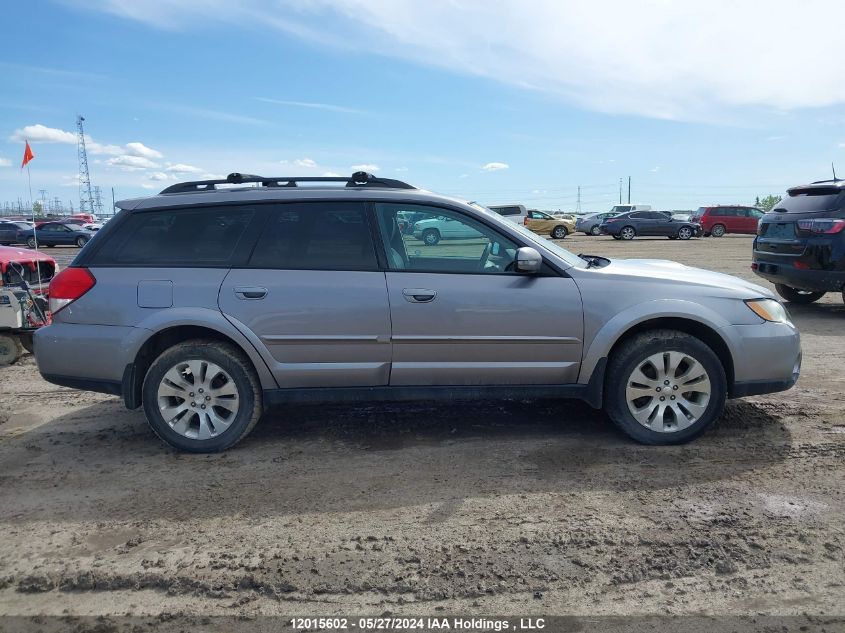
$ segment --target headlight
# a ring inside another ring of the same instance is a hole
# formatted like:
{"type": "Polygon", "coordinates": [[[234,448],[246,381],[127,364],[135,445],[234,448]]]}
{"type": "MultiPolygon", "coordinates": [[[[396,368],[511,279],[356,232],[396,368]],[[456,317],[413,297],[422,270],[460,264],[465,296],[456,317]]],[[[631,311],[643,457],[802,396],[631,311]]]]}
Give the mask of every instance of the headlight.
{"type": "Polygon", "coordinates": [[[746,304],[753,312],[766,321],[780,323],[790,323],[791,321],[788,313],[784,307],[777,301],[772,299],[754,299],[745,301],[746,304]]]}

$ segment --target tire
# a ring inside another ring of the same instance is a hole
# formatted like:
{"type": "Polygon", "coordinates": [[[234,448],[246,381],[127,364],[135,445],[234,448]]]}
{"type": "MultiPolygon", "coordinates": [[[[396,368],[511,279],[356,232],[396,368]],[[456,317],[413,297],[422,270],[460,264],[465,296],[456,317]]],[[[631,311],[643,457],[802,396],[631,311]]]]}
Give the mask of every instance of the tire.
{"type": "Polygon", "coordinates": [[[675,240],[678,239],[677,236],[669,236],[667,237],[671,240],[675,240]]]}
{"type": "Polygon", "coordinates": [[[32,333],[27,333],[19,335],[19,339],[23,348],[32,355],[34,352],[34,341],[32,333]]]}
{"type": "Polygon", "coordinates": [[[782,284],[775,284],[776,292],[784,299],[792,303],[801,304],[809,304],[818,301],[827,293],[823,291],[810,291],[798,289],[782,284]]]}
{"type": "Polygon", "coordinates": [[[566,227],[562,225],[557,225],[559,226],[555,226],[551,232],[551,237],[554,239],[564,239],[568,236],[568,231],[566,227]]]}
{"type": "Polygon", "coordinates": [[[621,240],[622,239],[621,237],[617,235],[612,235],[613,239],[617,240],[621,240]]]}
{"type": "Polygon", "coordinates": [[[706,238],[707,237],[711,237],[711,234],[708,232],[704,232],[703,231],[702,236],[706,238]]]}
{"type": "Polygon", "coordinates": [[[726,231],[724,225],[717,224],[712,227],[710,232],[713,237],[721,237],[725,235],[726,231]]]}
{"type": "Polygon", "coordinates": [[[82,248],[86,245],[89,240],[89,238],[83,236],[79,236],[76,241],[76,245],[80,248],[82,248]]]}
{"type": "Polygon", "coordinates": [[[679,229],[676,237],[683,241],[689,240],[693,234],[692,230],[688,227],[684,226],[679,229]]]}
{"type": "Polygon", "coordinates": [[[35,238],[33,237],[29,237],[26,242],[27,247],[31,248],[32,249],[36,248],[37,243],[35,238]]]}
{"type": "Polygon", "coordinates": [[[19,359],[23,352],[23,347],[18,336],[7,334],[0,334],[0,366],[11,365],[19,359]]]}
{"type": "Polygon", "coordinates": [[[701,340],[680,331],[661,329],[641,333],[626,341],[612,353],[606,372],[604,402],[605,410],[615,425],[633,439],[643,444],[664,445],[685,443],[702,434],[722,413],[727,395],[727,382],[724,369],[716,353],[701,340]],[[675,371],[661,372],[654,363],[666,362],[667,358],[675,363],[675,371]],[[692,379],[699,375],[706,376],[702,381],[682,382],[691,375],[692,379]],[[696,390],[681,391],[687,385],[696,390]],[[642,380],[634,380],[638,371],[642,380]],[[639,409],[639,421],[633,413],[639,409]],[[628,395],[633,398],[629,406],[628,395]]]}
{"type": "Polygon", "coordinates": [[[632,240],[636,235],[636,230],[631,226],[624,226],[620,231],[620,238],[624,240],[632,240]]]}
{"type": "Polygon", "coordinates": [[[597,236],[601,235],[601,231],[598,225],[595,225],[590,229],[589,234],[593,236],[597,236]]]}
{"type": "Polygon", "coordinates": [[[249,434],[258,422],[263,412],[262,392],[254,368],[246,356],[233,345],[213,340],[190,340],[176,345],[164,351],[152,364],[146,374],[142,388],[142,399],[147,421],[158,437],[178,450],[197,453],[219,452],[230,448],[249,434]],[[209,382],[197,382],[187,363],[192,363],[196,371],[208,371],[210,364],[216,365],[217,369],[209,382]],[[219,402],[225,402],[223,406],[208,405],[208,410],[199,410],[202,406],[199,391],[202,387],[210,390],[203,397],[210,402],[214,391],[220,391],[219,402]],[[161,411],[169,406],[174,414],[170,424],[161,411]],[[173,381],[164,382],[166,376],[180,380],[184,387],[173,381]],[[160,394],[160,389],[171,393],[160,394]]]}
{"type": "Polygon", "coordinates": [[[435,229],[426,229],[422,234],[422,240],[425,244],[429,246],[433,246],[438,244],[441,238],[439,232],[435,229]]]}

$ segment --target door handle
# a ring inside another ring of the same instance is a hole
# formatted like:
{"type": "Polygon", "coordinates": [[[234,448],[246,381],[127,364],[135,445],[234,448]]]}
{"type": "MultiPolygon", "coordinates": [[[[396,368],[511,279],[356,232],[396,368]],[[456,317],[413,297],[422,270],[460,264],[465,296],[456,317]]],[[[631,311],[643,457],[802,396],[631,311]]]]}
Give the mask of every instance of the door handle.
{"type": "Polygon", "coordinates": [[[405,299],[412,303],[427,303],[433,301],[436,297],[437,293],[433,290],[420,288],[405,288],[402,292],[405,299]]]}
{"type": "Polygon", "coordinates": [[[234,293],[238,298],[246,300],[259,300],[264,298],[268,293],[268,289],[263,287],[239,286],[234,288],[234,293]]]}

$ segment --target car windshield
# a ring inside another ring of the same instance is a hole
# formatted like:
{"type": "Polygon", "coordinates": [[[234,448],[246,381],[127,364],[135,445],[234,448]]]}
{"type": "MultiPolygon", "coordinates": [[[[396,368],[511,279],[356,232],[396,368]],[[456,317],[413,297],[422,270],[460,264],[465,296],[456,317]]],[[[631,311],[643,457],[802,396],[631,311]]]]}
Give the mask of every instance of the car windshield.
{"type": "MultiPolygon", "coordinates": [[[[586,268],[588,264],[586,261],[567,250],[559,246],[553,241],[539,236],[521,224],[513,223],[508,227],[517,230],[522,235],[533,243],[538,245],[542,248],[551,251],[569,264],[576,267],[586,268]]],[[[496,217],[496,213],[475,202],[467,203],[474,208],[484,213],[496,217]]]]}

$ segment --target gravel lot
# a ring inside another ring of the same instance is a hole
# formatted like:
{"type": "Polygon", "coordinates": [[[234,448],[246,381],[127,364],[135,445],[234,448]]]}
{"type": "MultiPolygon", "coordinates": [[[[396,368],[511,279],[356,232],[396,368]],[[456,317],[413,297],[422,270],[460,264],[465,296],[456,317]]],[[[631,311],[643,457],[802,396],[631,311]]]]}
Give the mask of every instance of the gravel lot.
{"type": "MultiPolygon", "coordinates": [[[[644,447],[629,442],[590,407],[573,402],[523,401],[485,403],[301,406],[266,418],[247,441],[221,455],[183,455],[171,451],[150,432],[140,411],[127,412],[116,398],[58,388],[41,380],[30,355],[0,373],[0,614],[157,614],[171,612],[235,615],[408,614],[845,614],[845,508],[843,466],[845,451],[845,309],[840,296],[830,295],[818,304],[791,309],[803,336],[804,370],[798,385],[789,392],[732,402],[715,428],[694,443],[679,447],[644,447]]],[[[639,239],[629,243],[582,236],[563,241],[571,250],[620,257],[667,258],[756,280],[750,270],[750,237],[693,240],[639,239]]],[[[50,249],[66,263],[74,249],[50,249]]]]}

